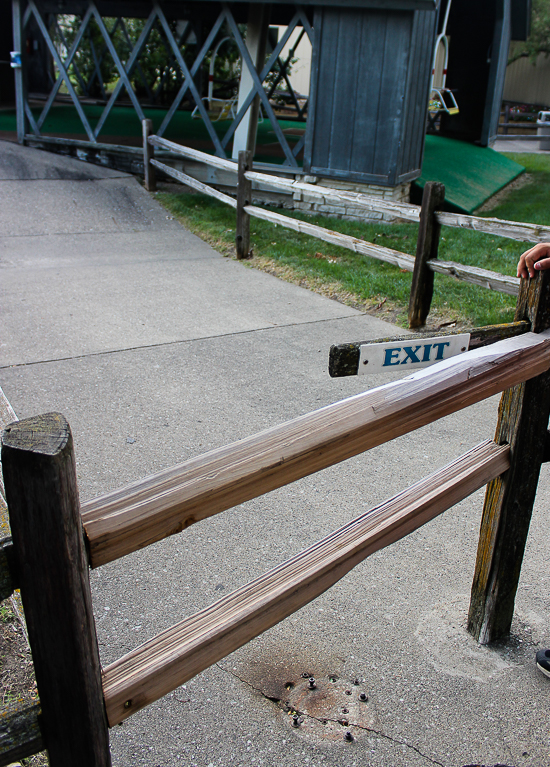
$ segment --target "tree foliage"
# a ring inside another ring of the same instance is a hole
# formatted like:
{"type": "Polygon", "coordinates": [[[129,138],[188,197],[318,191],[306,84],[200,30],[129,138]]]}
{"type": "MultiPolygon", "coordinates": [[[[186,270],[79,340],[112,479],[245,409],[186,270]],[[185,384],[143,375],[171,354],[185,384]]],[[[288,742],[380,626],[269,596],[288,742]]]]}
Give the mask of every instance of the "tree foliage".
{"type": "MultiPolygon", "coordinates": [[[[164,32],[159,25],[155,25],[148,35],[136,65],[128,77],[138,98],[152,99],[154,103],[167,104],[172,102],[183,82],[183,74],[164,32]]],[[[119,78],[119,73],[97,22],[92,18],[79,44],[68,70],[71,81],[80,96],[99,99],[106,99],[119,78]]],[[[144,29],[145,21],[137,18],[103,18],[104,22],[117,54],[124,65],[128,62],[132,51],[144,29]]],[[[237,89],[240,59],[236,46],[225,44],[215,60],[214,83],[223,96],[237,89]]],[[[58,17],[59,31],[53,36],[64,59],[78,35],[82,20],[80,16],[67,15],[58,17]]],[[[186,65],[190,68],[198,52],[197,39],[193,33],[187,35],[177,21],[170,21],[169,25],[186,65]]],[[[206,96],[211,50],[205,58],[195,80],[198,84],[202,80],[202,94],[206,96]]],[[[220,33],[214,44],[224,36],[220,33]]]]}
{"type": "Polygon", "coordinates": [[[531,29],[528,40],[514,43],[511,52],[509,63],[523,57],[529,57],[531,63],[535,64],[537,57],[541,53],[548,57],[550,54],[550,0],[532,0],[531,29]]]}

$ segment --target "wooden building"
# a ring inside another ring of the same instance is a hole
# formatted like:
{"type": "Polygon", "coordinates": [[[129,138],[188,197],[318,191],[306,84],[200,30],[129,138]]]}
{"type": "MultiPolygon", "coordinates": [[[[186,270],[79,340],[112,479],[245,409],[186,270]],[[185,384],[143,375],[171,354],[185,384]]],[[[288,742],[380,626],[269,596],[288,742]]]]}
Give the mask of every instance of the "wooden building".
{"type": "Polygon", "coordinates": [[[22,52],[23,68],[16,72],[19,141],[30,135],[39,137],[48,114],[61,94],[72,98],[88,142],[101,142],[105,119],[94,125],[85,116],[72,42],[64,41],[58,19],[66,13],[81,16],[84,42],[92,24],[99,29],[120,76],[115,95],[105,93],[105,111],[109,114],[117,98],[130,101],[141,120],[144,106],[131,82],[152,29],[159,31],[181,71],[182,86],[157,133],[162,134],[181,105],[197,110],[208,132],[213,151],[220,156],[235,156],[238,149],[254,146],[258,106],[270,124],[279,146],[283,170],[391,187],[415,178],[420,174],[433,41],[437,15],[436,0],[304,0],[297,2],[220,3],[215,0],[166,0],[161,4],[148,0],[14,0],[14,49],[22,52]],[[313,51],[312,78],[305,130],[299,140],[293,142],[282,131],[263,87],[270,74],[280,66],[285,34],[274,48],[267,45],[269,24],[284,25],[289,31],[301,26],[311,40],[313,51]],[[242,60],[241,86],[233,118],[222,136],[205,108],[204,62],[221,34],[233,37],[242,60]],[[145,21],[144,31],[125,60],[114,49],[113,24],[105,20],[139,18],[145,21]],[[196,43],[191,57],[191,35],[176,38],[174,22],[186,22],[196,43]],[[29,93],[45,101],[39,116],[29,103],[29,93]],[[49,84],[36,75],[35,61],[42,61],[41,72],[50,74],[49,84]],[[239,33],[242,24],[248,25],[245,37],[239,33]]]}
{"type": "MultiPolygon", "coordinates": [[[[445,7],[446,0],[282,0],[223,3],[215,0],[31,0],[13,0],[13,50],[21,54],[22,67],[15,70],[18,140],[36,142],[53,133],[47,120],[60,102],[72,104],[80,122],[74,136],[91,145],[106,141],[106,123],[122,102],[131,106],[140,121],[148,107],[158,107],[159,94],[169,79],[177,84],[155,133],[164,135],[177,115],[193,113],[202,123],[206,140],[200,146],[220,156],[236,159],[239,149],[255,149],[260,111],[272,137],[271,156],[263,163],[285,173],[315,177],[320,183],[366,185],[398,200],[408,194],[409,183],[421,174],[432,59],[440,1],[445,7]],[[308,36],[313,50],[309,102],[300,104],[290,88],[288,97],[297,107],[297,128],[282,129],[272,97],[274,83],[285,81],[285,46],[295,30],[308,36]],[[230,40],[241,60],[239,89],[233,98],[214,98],[208,87],[208,64],[221,40],[230,40]],[[141,63],[152,44],[165,48],[168,54],[163,70],[152,75],[141,63]],[[226,100],[231,119],[220,122],[212,113],[212,102],[226,100]],[[62,21],[70,15],[79,19],[69,40],[65,35],[62,21]],[[92,66],[86,73],[80,64],[79,51],[86,44],[92,66]],[[102,73],[108,57],[116,76],[104,83],[102,73]],[[270,24],[287,28],[279,40],[270,38],[270,24]],[[89,103],[103,106],[99,118],[89,118],[89,103]]],[[[529,0],[454,0],[448,29],[452,42],[447,85],[456,89],[461,113],[441,119],[443,135],[489,144],[496,131],[508,46],[514,23],[518,30],[528,13],[529,0]]],[[[175,139],[187,144],[185,131],[175,139]]]]}

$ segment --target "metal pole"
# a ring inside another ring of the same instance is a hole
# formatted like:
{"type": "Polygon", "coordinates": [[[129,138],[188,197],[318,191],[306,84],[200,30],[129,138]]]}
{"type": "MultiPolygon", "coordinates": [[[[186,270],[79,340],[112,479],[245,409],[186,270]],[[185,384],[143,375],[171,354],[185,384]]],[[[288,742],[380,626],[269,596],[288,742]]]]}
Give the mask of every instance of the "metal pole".
{"type": "Polygon", "coordinates": [[[26,99],[25,86],[24,59],[23,50],[22,7],[24,0],[12,0],[13,16],[13,42],[12,65],[14,72],[15,81],[16,103],[17,139],[20,144],[24,144],[26,129],[25,104],[26,99]]]}

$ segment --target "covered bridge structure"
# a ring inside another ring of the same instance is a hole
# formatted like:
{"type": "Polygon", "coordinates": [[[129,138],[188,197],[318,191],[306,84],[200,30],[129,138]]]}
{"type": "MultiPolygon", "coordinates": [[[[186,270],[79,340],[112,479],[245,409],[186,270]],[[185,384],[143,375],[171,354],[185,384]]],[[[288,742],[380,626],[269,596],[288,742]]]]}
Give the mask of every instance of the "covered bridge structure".
{"type": "MultiPolygon", "coordinates": [[[[38,145],[73,140],[84,146],[139,143],[140,121],[152,117],[156,134],[234,160],[242,148],[255,150],[255,163],[282,173],[313,176],[319,182],[347,184],[397,199],[408,197],[410,182],[421,175],[434,44],[439,19],[449,0],[323,0],[232,2],[204,0],[11,0],[0,11],[13,26],[11,61],[14,73],[18,141],[38,145]],[[308,39],[313,53],[309,94],[296,94],[288,78],[297,38],[308,39]]],[[[489,0],[474,8],[473,0],[453,0],[450,22],[451,46],[448,85],[456,88],[461,113],[441,120],[442,134],[488,146],[496,135],[509,41],[514,27],[524,36],[529,0],[489,0]]],[[[11,87],[0,86],[0,96],[12,97],[11,87]]]]}

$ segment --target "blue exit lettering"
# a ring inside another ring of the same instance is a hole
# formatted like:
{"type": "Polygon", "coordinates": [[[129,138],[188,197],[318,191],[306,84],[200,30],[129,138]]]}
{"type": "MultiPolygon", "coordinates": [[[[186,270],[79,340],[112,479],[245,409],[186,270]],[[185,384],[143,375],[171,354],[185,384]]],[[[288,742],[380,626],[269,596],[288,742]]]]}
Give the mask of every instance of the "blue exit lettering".
{"type": "Polygon", "coordinates": [[[445,347],[450,346],[450,342],[439,342],[432,344],[416,345],[415,347],[409,346],[390,348],[385,350],[383,366],[390,366],[419,363],[442,360],[445,347]],[[432,357],[432,350],[435,350],[435,356],[432,357]],[[401,352],[404,352],[404,357],[401,356],[401,352]]]}

